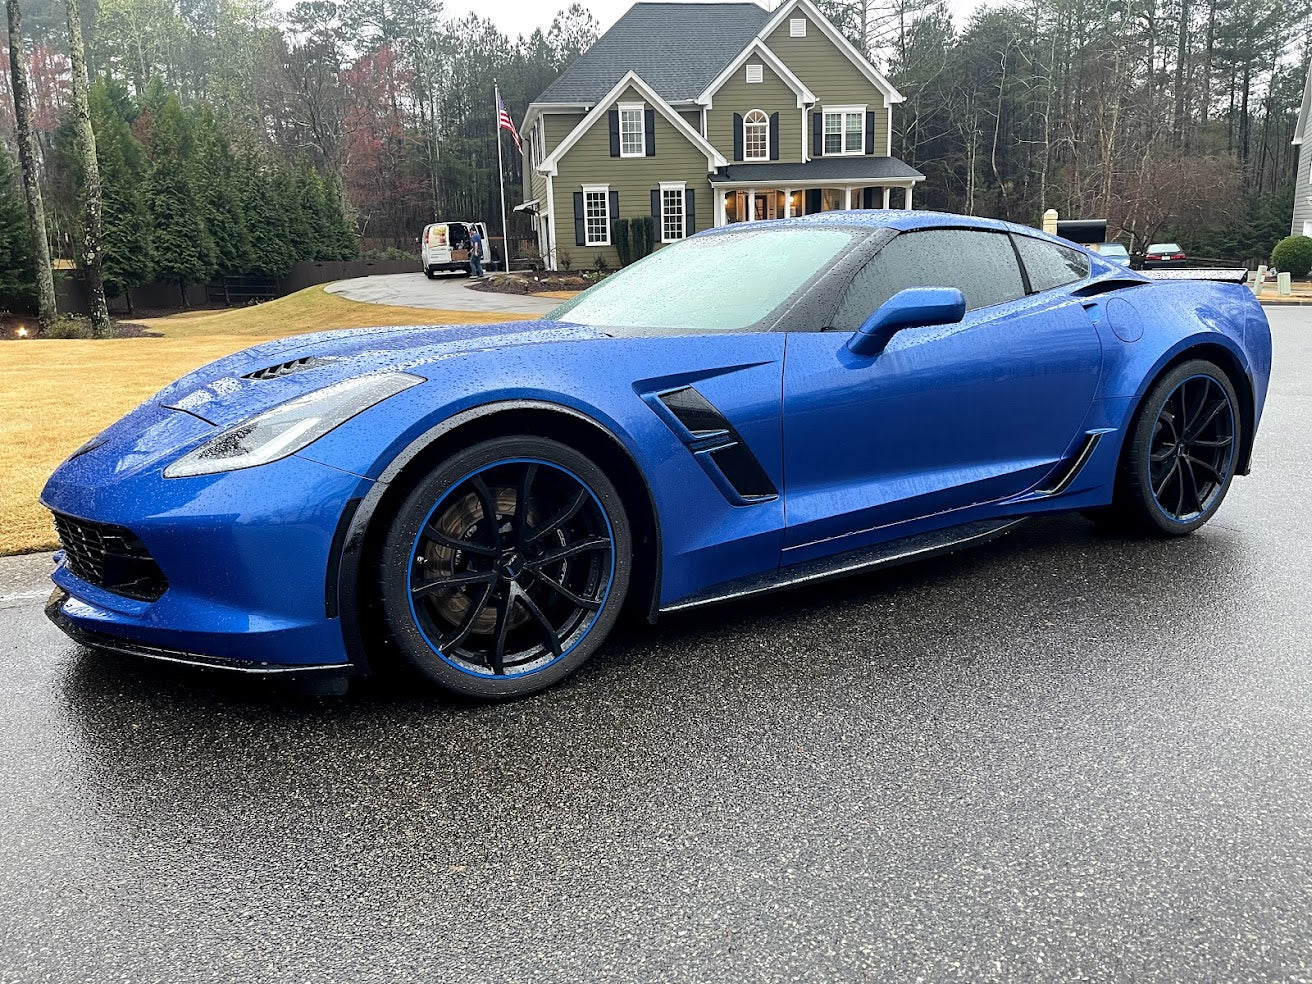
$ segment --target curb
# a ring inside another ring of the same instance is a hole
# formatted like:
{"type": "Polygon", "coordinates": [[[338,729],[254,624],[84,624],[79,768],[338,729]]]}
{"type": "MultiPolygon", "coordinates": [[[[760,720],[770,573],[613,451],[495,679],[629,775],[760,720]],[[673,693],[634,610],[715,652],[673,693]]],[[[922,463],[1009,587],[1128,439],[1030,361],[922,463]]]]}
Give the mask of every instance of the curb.
{"type": "Polygon", "coordinates": [[[1312,306],[1312,299],[1305,300],[1265,299],[1259,298],[1259,302],[1262,306],[1277,307],[1307,307],[1312,306]]]}

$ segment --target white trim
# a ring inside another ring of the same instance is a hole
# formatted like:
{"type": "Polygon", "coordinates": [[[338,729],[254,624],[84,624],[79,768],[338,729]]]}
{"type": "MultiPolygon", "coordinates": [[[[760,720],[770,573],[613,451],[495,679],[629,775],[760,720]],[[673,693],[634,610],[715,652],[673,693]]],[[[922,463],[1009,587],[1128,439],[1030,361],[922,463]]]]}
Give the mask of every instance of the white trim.
{"type": "Polygon", "coordinates": [[[637,102],[621,102],[616,104],[616,108],[620,115],[619,121],[620,158],[634,158],[646,156],[646,136],[645,120],[646,104],[637,102]],[[624,120],[623,116],[624,112],[639,113],[639,129],[640,145],[639,150],[626,152],[624,148],[624,120]]]}
{"type": "Polygon", "coordinates": [[[611,241],[610,225],[614,218],[610,215],[610,193],[609,184],[580,185],[583,197],[584,243],[585,248],[611,246],[611,241]],[[605,241],[589,242],[587,203],[589,194],[602,194],[605,205],[606,214],[605,223],[605,241]]]}
{"type": "Polygon", "coordinates": [[[556,270],[558,261],[558,230],[556,226],[554,215],[554,182],[552,176],[546,175],[545,182],[547,208],[540,218],[544,218],[546,223],[544,227],[543,242],[546,251],[542,253],[544,264],[548,270],[556,270]]]}
{"type": "Polygon", "coordinates": [[[587,102],[580,102],[576,103],[532,103],[528,106],[520,130],[522,134],[537,120],[543,115],[550,114],[585,112],[589,110],[592,104],[587,102]]]}
{"type": "Polygon", "coordinates": [[[675,242],[687,237],[687,211],[686,182],[682,181],[672,182],[661,181],[659,185],[659,192],[661,209],[660,222],[661,243],[666,244],[675,242]],[[665,233],[665,191],[678,191],[680,195],[680,209],[681,235],[675,239],[667,239],[665,233]]]}
{"type": "Polygon", "coordinates": [[[708,173],[728,163],[721,153],[694,129],[644,81],[634,71],[629,71],[610,91],[557,146],[538,167],[539,172],[553,175],[557,173],[560,160],[607,111],[630,86],[644,97],[648,106],[660,114],[682,135],[707,157],[708,173]]]}
{"type": "Polygon", "coordinates": [[[756,178],[737,181],[712,181],[712,189],[739,190],[750,188],[780,188],[785,180],[795,190],[804,190],[818,188],[829,188],[833,189],[871,187],[905,188],[926,180],[924,176],[915,179],[893,178],[882,179],[868,178],[857,178],[843,179],[792,177],[785,179],[768,179],[756,178]]]}
{"type": "Polygon", "coordinates": [[[833,157],[864,156],[865,152],[866,121],[865,117],[868,107],[864,105],[823,105],[815,110],[822,113],[822,157],[833,157]],[[861,123],[860,131],[861,137],[859,149],[843,149],[835,153],[830,153],[824,145],[827,133],[824,118],[830,115],[843,115],[843,124],[839,131],[842,137],[841,144],[846,145],[846,115],[860,114],[861,123]]]}
{"type": "Polygon", "coordinates": [[[809,121],[809,109],[804,106],[801,110],[801,155],[799,159],[803,163],[808,162],[811,158],[809,151],[810,138],[811,136],[808,125],[809,121]]]}
{"type": "Polygon", "coordinates": [[[697,98],[697,102],[710,109],[713,105],[713,95],[730,79],[736,76],[739,67],[755,54],[760,56],[762,60],[796,95],[798,108],[815,103],[818,99],[809,89],[759,37],[748,44],[720,73],[697,98]]]}
{"type": "Polygon", "coordinates": [[[897,90],[833,25],[818,9],[811,0],[786,0],[757,34],[759,38],[766,39],[792,14],[799,9],[814,23],[831,42],[835,44],[869,81],[885,95],[885,105],[904,102],[904,98],[897,90]]]}

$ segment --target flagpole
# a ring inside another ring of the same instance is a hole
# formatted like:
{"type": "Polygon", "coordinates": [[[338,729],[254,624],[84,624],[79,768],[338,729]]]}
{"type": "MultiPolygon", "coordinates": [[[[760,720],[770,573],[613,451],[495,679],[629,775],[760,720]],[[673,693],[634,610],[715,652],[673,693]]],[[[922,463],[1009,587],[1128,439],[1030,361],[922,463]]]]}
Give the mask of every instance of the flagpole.
{"type": "Polygon", "coordinates": [[[499,93],[499,87],[494,79],[494,110],[497,120],[496,137],[498,161],[498,182],[499,186],[503,240],[503,257],[506,273],[510,272],[509,243],[506,214],[504,187],[504,176],[501,139],[500,110],[501,103],[499,93]]]}

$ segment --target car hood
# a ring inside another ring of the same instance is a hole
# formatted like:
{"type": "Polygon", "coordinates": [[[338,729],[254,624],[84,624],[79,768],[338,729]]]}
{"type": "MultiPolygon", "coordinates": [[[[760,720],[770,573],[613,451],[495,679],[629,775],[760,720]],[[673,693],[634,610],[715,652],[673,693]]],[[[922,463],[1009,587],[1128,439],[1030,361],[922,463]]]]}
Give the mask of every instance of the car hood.
{"type": "Polygon", "coordinates": [[[343,330],[302,335],[257,345],[210,364],[176,381],[155,396],[150,402],[187,413],[218,426],[230,426],[298,396],[364,373],[406,371],[430,379],[469,353],[526,345],[607,339],[603,331],[552,321],[522,321],[487,325],[427,325],[343,330]]]}

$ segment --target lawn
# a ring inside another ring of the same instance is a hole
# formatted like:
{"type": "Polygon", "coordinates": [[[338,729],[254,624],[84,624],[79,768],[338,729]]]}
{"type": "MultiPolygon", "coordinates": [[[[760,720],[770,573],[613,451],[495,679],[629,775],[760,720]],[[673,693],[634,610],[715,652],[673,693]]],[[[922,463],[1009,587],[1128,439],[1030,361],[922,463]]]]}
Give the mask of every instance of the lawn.
{"type": "Polygon", "coordinates": [[[39,492],[49,474],[72,450],[177,377],[218,358],[263,340],[325,329],[420,323],[491,323],[523,316],[445,311],[361,303],[326,293],[322,287],[313,287],[277,300],[244,309],[185,313],[139,322],[163,336],[94,341],[50,340],[0,342],[0,556],[53,548],[55,541],[48,513],[38,503],[39,492]]]}

